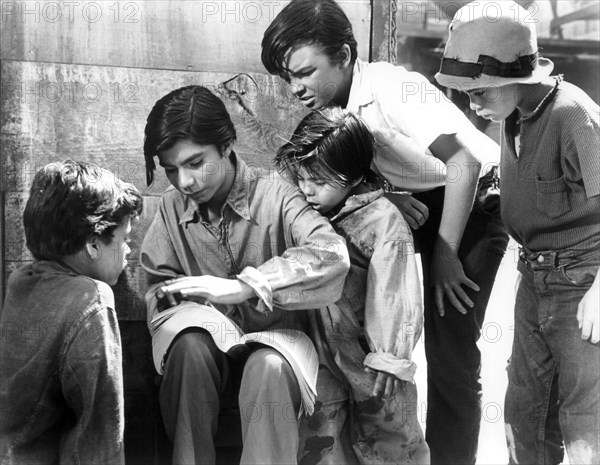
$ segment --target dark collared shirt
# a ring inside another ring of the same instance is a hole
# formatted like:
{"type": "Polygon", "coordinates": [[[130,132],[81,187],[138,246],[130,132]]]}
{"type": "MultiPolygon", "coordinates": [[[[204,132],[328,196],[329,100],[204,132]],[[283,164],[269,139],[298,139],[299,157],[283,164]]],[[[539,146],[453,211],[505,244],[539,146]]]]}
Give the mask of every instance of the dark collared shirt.
{"type": "Polygon", "coordinates": [[[502,160],[500,169],[501,215],[508,231],[517,242],[532,251],[562,250],[566,249],[587,250],[597,248],[600,244],[600,157],[597,150],[600,145],[600,117],[599,106],[579,88],[567,82],[561,82],[561,78],[556,78],[556,85],[546,96],[531,115],[522,119],[519,154],[517,154],[514,141],[518,112],[510,116],[502,125],[502,160]]]}

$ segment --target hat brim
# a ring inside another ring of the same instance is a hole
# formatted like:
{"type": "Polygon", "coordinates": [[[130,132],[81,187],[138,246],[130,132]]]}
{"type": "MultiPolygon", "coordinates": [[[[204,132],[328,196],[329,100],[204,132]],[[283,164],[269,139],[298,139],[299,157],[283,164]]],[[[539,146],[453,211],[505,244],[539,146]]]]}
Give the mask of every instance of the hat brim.
{"type": "Polygon", "coordinates": [[[499,87],[515,83],[526,84],[533,84],[540,83],[552,73],[555,64],[550,60],[545,58],[539,58],[536,68],[530,76],[509,78],[494,76],[483,74],[477,77],[473,78],[462,76],[457,76],[445,74],[438,72],[435,76],[436,81],[442,86],[462,91],[467,91],[480,88],[499,87]]]}

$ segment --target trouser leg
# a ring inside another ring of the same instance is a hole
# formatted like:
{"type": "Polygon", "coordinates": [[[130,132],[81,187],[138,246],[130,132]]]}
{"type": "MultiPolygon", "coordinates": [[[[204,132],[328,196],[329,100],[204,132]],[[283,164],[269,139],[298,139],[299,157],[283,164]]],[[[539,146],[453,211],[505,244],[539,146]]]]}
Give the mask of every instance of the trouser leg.
{"type": "Polygon", "coordinates": [[[558,377],[558,416],[553,417],[558,420],[570,463],[575,464],[600,464],[599,446],[600,436],[600,346],[582,339],[577,316],[578,306],[594,279],[598,271],[598,257],[596,252],[592,257],[579,259],[561,269],[551,269],[545,277],[545,293],[541,296],[540,313],[543,319],[542,328],[557,367],[558,377]]]}
{"type": "Polygon", "coordinates": [[[280,465],[297,463],[298,441],[298,417],[301,396],[297,381],[291,367],[282,355],[270,348],[260,348],[250,355],[244,367],[239,395],[239,403],[242,426],[243,450],[241,464],[275,464],[280,465]]]}
{"type": "Polygon", "coordinates": [[[458,254],[466,276],[479,285],[479,292],[463,287],[475,305],[464,315],[457,312],[448,299],[444,297],[445,317],[440,317],[435,303],[431,279],[431,269],[432,249],[437,239],[443,208],[443,190],[436,190],[416,197],[428,205],[430,215],[426,224],[414,233],[416,243],[422,259],[424,284],[425,346],[428,368],[428,411],[426,423],[426,440],[430,448],[432,464],[475,464],[476,458],[481,416],[481,386],[480,381],[481,355],[477,345],[495,278],[508,242],[508,237],[502,225],[497,206],[490,212],[477,203],[467,223],[458,254]]]}
{"type": "Polygon", "coordinates": [[[512,352],[508,370],[508,385],[505,402],[505,415],[507,442],[509,450],[509,463],[514,464],[554,464],[561,463],[563,457],[562,438],[558,422],[558,395],[557,384],[558,376],[552,355],[539,321],[539,299],[536,292],[532,273],[523,273],[520,277],[520,282],[515,303],[515,329],[512,352]]]}
{"type": "Polygon", "coordinates": [[[327,366],[320,364],[317,382],[317,395],[314,412],[310,417],[303,416],[300,421],[299,436],[299,446],[298,461],[303,464],[310,465],[335,465],[342,464],[347,465],[358,464],[353,452],[350,437],[350,429],[349,414],[350,402],[346,387],[330,370],[327,366]]]}
{"type": "Polygon", "coordinates": [[[166,431],[173,444],[173,465],[194,464],[215,464],[215,453],[213,438],[216,433],[218,416],[220,405],[219,396],[221,388],[225,383],[228,369],[226,357],[215,345],[209,334],[202,330],[181,333],[172,344],[165,365],[160,390],[160,405],[166,431]]]}
{"type": "Polygon", "coordinates": [[[558,319],[552,322],[553,325],[563,323],[556,331],[561,333],[560,337],[552,339],[551,344],[557,362],[559,374],[558,378],[559,420],[560,428],[569,459],[571,464],[600,464],[599,444],[600,438],[600,349],[597,345],[581,339],[581,333],[576,320],[576,305],[572,303],[565,305],[565,309],[570,308],[571,317],[558,319]]]}

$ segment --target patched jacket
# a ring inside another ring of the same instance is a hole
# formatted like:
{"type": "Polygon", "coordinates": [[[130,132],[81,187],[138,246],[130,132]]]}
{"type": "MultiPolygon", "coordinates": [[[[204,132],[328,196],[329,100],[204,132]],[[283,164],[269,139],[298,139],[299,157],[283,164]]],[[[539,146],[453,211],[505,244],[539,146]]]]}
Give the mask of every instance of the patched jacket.
{"type": "Polygon", "coordinates": [[[382,189],[363,193],[349,197],[342,209],[331,218],[331,222],[338,233],[346,239],[351,261],[351,268],[346,280],[342,297],[335,305],[338,309],[330,308],[325,323],[329,339],[362,336],[364,325],[364,335],[371,351],[363,363],[373,369],[390,373],[401,379],[412,382],[416,367],[411,358],[412,351],[422,331],[423,321],[423,306],[412,235],[408,226],[394,205],[383,197],[382,189]]]}
{"type": "Polygon", "coordinates": [[[429,452],[416,416],[406,414],[406,409],[417,412],[417,391],[413,378],[416,367],[411,359],[412,351],[422,331],[423,313],[421,291],[411,233],[405,221],[393,204],[384,198],[382,190],[370,191],[359,185],[360,192],[348,198],[340,211],[332,214],[331,221],[337,231],[346,239],[351,261],[351,268],[345,283],[342,299],[318,312],[319,322],[328,344],[329,354],[321,350],[322,367],[319,373],[317,402],[314,415],[301,423],[299,462],[324,463],[358,463],[368,465],[388,463],[429,463],[429,452]],[[365,366],[375,370],[390,373],[401,380],[392,396],[374,397],[373,392],[377,373],[365,371],[365,366]]]}

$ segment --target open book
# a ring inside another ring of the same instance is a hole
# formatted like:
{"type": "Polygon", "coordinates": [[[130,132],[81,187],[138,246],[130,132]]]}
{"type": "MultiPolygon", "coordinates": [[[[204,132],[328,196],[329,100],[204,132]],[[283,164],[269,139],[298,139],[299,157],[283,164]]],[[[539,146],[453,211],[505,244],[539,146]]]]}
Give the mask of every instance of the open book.
{"type": "Polygon", "coordinates": [[[222,351],[233,357],[248,344],[261,344],[272,347],[284,356],[292,368],[298,382],[302,399],[300,414],[306,412],[309,416],[313,413],[316,394],[316,386],[319,362],[317,353],[311,341],[305,333],[292,329],[276,329],[244,334],[242,330],[230,319],[218,310],[209,304],[203,305],[192,302],[184,302],[160,313],[150,322],[150,328],[152,335],[153,359],[157,373],[162,374],[165,355],[176,335],[186,328],[197,327],[205,329],[212,337],[217,347],[222,351]]]}

